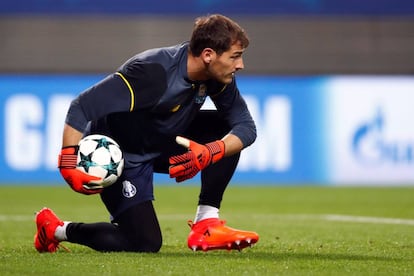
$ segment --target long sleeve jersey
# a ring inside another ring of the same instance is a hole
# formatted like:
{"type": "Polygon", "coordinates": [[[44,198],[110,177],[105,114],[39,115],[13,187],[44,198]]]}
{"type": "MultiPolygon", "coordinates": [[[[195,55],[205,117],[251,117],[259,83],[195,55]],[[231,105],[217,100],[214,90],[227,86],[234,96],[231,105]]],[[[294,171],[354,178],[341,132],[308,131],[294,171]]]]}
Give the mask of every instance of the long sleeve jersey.
{"type": "Polygon", "coordinates": [[[119,142],[124,151],[139,154],[153,154],[159,149],[157,145],[162,144],[164,139],[184,133],[193,120],[205,101],[206,97],[210,97],[216,107],[218,112],[231,129],[230,133],[239,137],[245,148],[253,143],[256,137],[256,128],[246,104],[237,87],[235,77],[231,84],[225,85],[214,80],[202,81],[192,81],[188,79],[187,70],[188,42],[173,46],[148,50],[134,56],[124,63],[115,73],[111,74],[95,85],[87,89],[72,101],[66,119],[67,124],[82,132],[86,129],[88,122],[94,122],[100,124],[100,128],[119,142]]]}

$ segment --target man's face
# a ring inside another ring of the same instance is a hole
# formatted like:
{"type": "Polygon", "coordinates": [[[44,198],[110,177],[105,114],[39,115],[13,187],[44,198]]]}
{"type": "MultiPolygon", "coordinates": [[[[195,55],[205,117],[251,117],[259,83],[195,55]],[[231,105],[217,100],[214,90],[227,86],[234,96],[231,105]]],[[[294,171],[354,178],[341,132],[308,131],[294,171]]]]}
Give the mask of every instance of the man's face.
{"type": "Polygon", "coordinates": [[[209,64],[208,70],[211,77],[222,83],[227,84],[231,83],[234,76],[235,72],[244,68],[243,60],[242,55],[245,49],[241,46],[240,42],[233,44],[229,50],[219,55],[216,54],[209,64]]]}

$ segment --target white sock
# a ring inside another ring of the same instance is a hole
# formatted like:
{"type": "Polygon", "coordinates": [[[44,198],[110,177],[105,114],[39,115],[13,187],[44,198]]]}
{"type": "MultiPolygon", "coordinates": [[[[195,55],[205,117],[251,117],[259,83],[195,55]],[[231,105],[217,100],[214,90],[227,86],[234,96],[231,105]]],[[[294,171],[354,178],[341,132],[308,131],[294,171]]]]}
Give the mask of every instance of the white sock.
{"type": "Polygon", "coordinates": [[[68,225],[71,222],[65,221],[64,222],[63,226],[58,226],[55,231],[55,235],[54,233],[55,238],[59,241],[65,241],[67,240],[66,229],[68,225]]]}
{"type": "Polygon", "coordinates": [[[194,223],[196,223],[201,220],[209,218],[219,218],[219,209],[211,206],[205,205],[199,205],[197,208],[197,210],[195,218],[194,223]]]}

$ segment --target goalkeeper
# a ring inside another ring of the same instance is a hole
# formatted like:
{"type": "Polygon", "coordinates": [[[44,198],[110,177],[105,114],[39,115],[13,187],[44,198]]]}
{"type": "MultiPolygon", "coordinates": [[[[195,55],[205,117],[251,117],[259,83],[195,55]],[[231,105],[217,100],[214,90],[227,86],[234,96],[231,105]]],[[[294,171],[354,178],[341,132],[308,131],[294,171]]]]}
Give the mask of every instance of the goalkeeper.
{"type": "Polygon", "coordinates": [[[244,68],[243,54],[249,43],[246,33],[236,22],[222,15],[215,14],[196,19],[190,41],[173,46],[148,50],[130,58],[117,71],[83,92],[72,101],[67,114],[63,134],[63,144],[59,159],[60,173],[74,191],[84,194],[99,194],[110,215],[110,222],[83,223],[60,220],[50,208],[44,208],[36,214],[37,233],[33,242],[38,252],[55,252],[62,241],[80,244],[99,251],[158,252],[162,245],[162,234],[153,204],[153,172],[167,173],[179,183],[191,178],[201,171],[201,187],[194,221],[189,223],[191,228],[186,243],[191,250],[235,249],[240,250],[257,242],[259,238],[257,233],[228,227],[219,217],[219,210],[224,192],[236,168],[241,151],[253,143],[256,138],[256,128],[245,102],[237,87],[235,73],[244,68]],[[74,168],[76,164],[77,144],[84,135],[94,133],[105,134],[116,140],[124,151],[125,163],[124,171],[115,184],[105,188],[88,184],[95,178],[74,168]],[[201,109],[207,97],[211,98],[217,109],[208,111],[201,109]]]}

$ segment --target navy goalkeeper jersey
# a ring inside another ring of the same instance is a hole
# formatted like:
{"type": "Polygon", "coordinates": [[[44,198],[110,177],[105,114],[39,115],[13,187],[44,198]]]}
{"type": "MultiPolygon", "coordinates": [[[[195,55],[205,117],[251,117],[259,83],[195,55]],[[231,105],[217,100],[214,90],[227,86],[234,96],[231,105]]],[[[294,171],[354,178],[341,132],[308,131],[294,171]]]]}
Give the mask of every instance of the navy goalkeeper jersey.
{"type": "Polygon", "coordinates": [[[148,50],[136,55],[124,63],[115,73],[111,74],[95,85],[85,90],[76,98],[72,102],[66,118],[66,123],[78,130],[84,132],[89,122],[98,123],[99,128],[119,142],[123,151],[144,155],[155,155],[159,149],[156,145],[161,144],[166,137],[170,138],[184,133],[199,111],[207,96],[211,98],[216,107],[218,112],[231,128],[231,133],[239,137],[246,148],[256,139],[256,130],[255,125],[244,100],[240,94],[234,77],[231,84],[225,85],[214,80],[202,81],[192,81],[188,79],[187,72],[188,42],[174,46],[148,50]]]}

